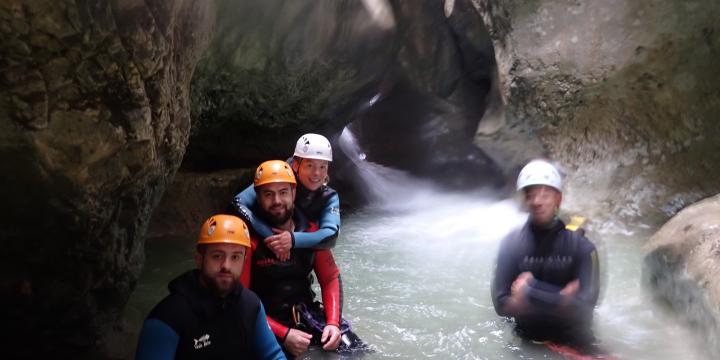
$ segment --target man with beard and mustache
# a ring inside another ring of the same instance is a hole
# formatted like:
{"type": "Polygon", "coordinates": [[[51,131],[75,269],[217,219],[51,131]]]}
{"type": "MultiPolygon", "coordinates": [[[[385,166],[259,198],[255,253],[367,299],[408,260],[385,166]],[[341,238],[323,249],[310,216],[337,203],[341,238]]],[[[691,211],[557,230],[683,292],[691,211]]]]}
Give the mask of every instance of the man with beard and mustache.
{"type": "Polygon", "coordinates": [[[328,185],[329,179],[328,171],[333,160],[332,147],[330,142],[324,135],[308,133],[301,136],[297,141],[293,155],[287,162],[291,165],[297,181],[296,188],[295,205],[309,220],[318,224],[318,230],[311,232],[291,232],[273,228],[260,217],[254,215],[257,195],[254,186],[250,185],[234,197],[229,208],[229,213],[235,213],[248,223],[259,237],[263,237],[266,243],[273,244],[269,248],[282,260],[287,259],[291,248],[333,249],[341,226],[340,207],[340,198],[336,191],[328,185]]]}
{"type": "Polygon", "coordinates": [[[523,192],[525,205],[529,212],[528,221],[519,229],[509,234],[502,242],[499,251],[495,276],[492,286],[492,298],[497,315],[515,318],[517,333],[524,338],[536,341],[568,345],[583,352],[597,352],[591,328],[594,308],[598,300],[599,286],[598,258],[596,248],[584,235],[584,231],[573,224],[565,225],[557,215],[562,199],[562,183],[560,173],[554,165],[544,160],[533,160],[522,169],[517,179],[517,190],[523,192]]]}
{"type": "Polygon", "coordinates": [[[197,269],[189,271],[171,281],[168,286],[170,293],[149,314],[143,325],[137,346],[136,359],[286,359],[268,326],[263,306],[255,294],[241,285],[239,280],[243,270],[246,251],[250,245],[249,231],[246,225],[240,218],[229,215],[215,215],[207,220],[202,227],[197,243],[195,258],[197,269]]]}
{"type": "MultiPolygon", "coordinates": [[[[267,310],[267,319],[273,332],[289,357],[298,356],[308,350],[310,345],[321,345],[324,351],[335,351],[343,343],[340,350],[357,348],[361,341],[349,330],[349,326],[341,317],[342,295],[340,274],[330,249],[291,248],[289,257],[280,258],[273,253],[272,246],[253,233],[251,248],[242,277],[243,284],[256,292],[267,310]],[[316,302],[311,286],[311,271],[314,271],[320,285],[323,303],[316,302]]],[[[291,167],[285,161],[274,160],[263,163],[257,168],[254,181],[256,196],[255,213],[274,228],[292,232],[312,232],[318,228],[316,224],[309,223],[302,213],[294,208],[296,181],[291,167]]]]}

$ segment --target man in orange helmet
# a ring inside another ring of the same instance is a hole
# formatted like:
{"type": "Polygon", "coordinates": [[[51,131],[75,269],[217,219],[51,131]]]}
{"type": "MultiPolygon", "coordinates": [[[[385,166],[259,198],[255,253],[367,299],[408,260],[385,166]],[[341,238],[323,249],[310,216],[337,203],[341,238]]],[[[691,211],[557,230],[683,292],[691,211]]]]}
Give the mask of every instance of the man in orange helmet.
{"type": "MultiPolygon", "coordinates": [[[[310,345],[321,345],[324,351],[335,351],[341,344],[340,351],[356,351],[363,343],[350,331],[349,324],[341,318],[342,296],[340,273],[336,265],[331,251],[327,249],[292,248],[288,258],[278,257],[272,250],[273,244],[253,235],[251,247],[252,254],[248,256],[242,278],[243,283],[258,294],[268,313],[268,323],[289,357],[298,356],[307,351],[310,345]],[[310,277],[313,270],[318,280],[322,294],[322,304],[316,301],[311,286],[310,277]]],[[[309,222],[294,206],[297,183],[291,167],[285,161],[273,160],[262,163],[257,169],[254,182],[257,206],[257,215],[274,227],[285,231],[298,232],[311,232],[318,229],[317,225],[309,222]]]]}
{"type": "Polygon", "coordinates": [[[143,325],[137,348],[136,359],[172,359],[176,358],[219,359],[286,359],[270,330],[262,304],[254,293],[240,285],[239,280],[242,273],[246,251],[250,245],[249,231],[245,223],[239,218],[229,215],[215,215],[207,220],[202,227],[197,243],[195,258],[197,269],[188,271],[170,282],[168,286],[170,293],[149,314],[143,325]]]}

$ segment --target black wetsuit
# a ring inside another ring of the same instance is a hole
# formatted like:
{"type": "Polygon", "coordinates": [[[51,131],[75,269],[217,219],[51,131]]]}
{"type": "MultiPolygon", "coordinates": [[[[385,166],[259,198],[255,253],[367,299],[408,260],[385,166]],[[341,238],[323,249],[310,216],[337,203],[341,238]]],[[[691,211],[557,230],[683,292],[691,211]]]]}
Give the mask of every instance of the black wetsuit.
{"type": "MultiPolygon", "coordinates": [[[[342,303],[342,292],[340,274],[334,261],[326,262],[326,256],[332,258],[331,252],[314,249],[296,248],[291,250],[291,256],[288,261],[280,262],[269,248],[253,234],[251,249],[251,267],[247,273],[250,277],[249,288],[253,290],[262,301],[268,316],[288,327],[293,322],[292,313],[292,306],[301,303],[311,305],[315,302],[315,293],[311,290],[312,280],[311,272],[318,266],[326,273],[331,274],[325,279],[320,279],[321,287],[324,292],[332,293],[337,298],[338,312],[335,325],[339,325],[339,319],[342,303]],[[317,255],[323,257],[323,263],[315,264],[317,255]]],[[[295,210],[293,216],[296,232],[315,231],[318,227],[308,222],[301,212],[295,210]]]]}
{"type": "Polygon", "coordinates": [[[258,297],[252,292],[238,285],[232,292],[223,298],[217,296],[199,282],[199,270],[193,270],[187,272],[170,282],[169,287],[171,294],[164,298],[151,312],[144,323],[138,343],[136,359],[160,360],[173,359],[285,359],[279,345],[268,328],[265,318],[265,313],[258,297]]]}
{"type": "Polygon", "coordinates": [[[511,233],[503,240],[499,252],[496,271],[492,287],[492,297],[496,312],[502,316],[514,317],[516,321],[517,331],[521,336],[535,340],[547,340],[583,346],[592,343],[594,339],[591,329],[593,311],[598,299],[599,289],[598,261],[595,246],[579,231],[569,231],[561,220],[556,220],[550,227],[543,228],[532,225],[529,221],[521,228],[511,233]],[[535,280],[531,281],[525,295],[526,305],[522,312],[510,311],[506,306],[510,297],[512,283],[521,273],[527,271],[531,272],[535,280]],[[567,302],[559,293],[568,283],[578,278],[580,284],[579,291],[567,302]]]}
{"type": "MultiPolygon", "coordinates": [[[[289,331],[294,325],[292,311],[293,305],[304,304],[309,308],[322,314],[328,324],[340,326],[342,307],[342,284],[339,270],[329,249],[314,249],[292,248],[290,259],[281,262],[253,231],[250,249],[246,256],[241,282],[257,293],[267,310],[268,322],[273,332],[278,338],[279,342],[283,343],[289,331]],[[315,299],[315,294],[311,288],[311,272],[316,275],[321,288],[323,308],[315,299]]],[[[293,215],[296,232],[317,231],[317,226],[313,223],[309,223],[302,213],[296,209],[293,215]]]]}
{"type": "MultiPolygon", "coordinates": [[[[341,317],[343,297],[340,273],[330,249],[315,249],[293,248],[289,260],[281,262],[253,231],[250,249],[246,256],[241,282],[257,293],[267,310],[267,320],[279,343],[283,344],[291,328],[298,328],[313,335],[311,345],[319,345],[322,331],[303,321],[298,325],[293,318],[293,306],[303,304],[318,323],[334,325],[343,330],[348,323],[341,317]],[[322,304],[315,300],[316,296],[311,287],[312,281],[311,277],[313,272],[317,278],[321,291],[322,304]]],[[[341,354],[360,352],[370,352],[371,350],[353,331],[348,331],[343,334],[337,352],[341,354]]],[[[317,230],[317,225],[308,221],[301,212],[295,209],[293,216],[296,232],[312,232],[317,230]]],[[[288,352],[288,358],[292,358],[288,352]]]]}

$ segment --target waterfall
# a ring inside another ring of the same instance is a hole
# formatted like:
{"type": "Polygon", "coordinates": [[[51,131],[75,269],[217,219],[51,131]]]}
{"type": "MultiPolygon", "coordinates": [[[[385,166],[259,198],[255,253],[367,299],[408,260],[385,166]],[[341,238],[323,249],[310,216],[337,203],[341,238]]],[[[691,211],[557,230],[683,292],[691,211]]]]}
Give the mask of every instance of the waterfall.
{"type": "Polygon", "coordinates": [[[418,179],[403,171],[392,168],[368,161],[366,155],[359,146],[355,136],[349,128],[345,127],[339,138],[339,146],[341,150],[356,166],[358,179],[363,191],[370,199],[372,203],[387,207],[406,207],[421,199],[425,198],[435,192],[430,182],[418,179]]]}

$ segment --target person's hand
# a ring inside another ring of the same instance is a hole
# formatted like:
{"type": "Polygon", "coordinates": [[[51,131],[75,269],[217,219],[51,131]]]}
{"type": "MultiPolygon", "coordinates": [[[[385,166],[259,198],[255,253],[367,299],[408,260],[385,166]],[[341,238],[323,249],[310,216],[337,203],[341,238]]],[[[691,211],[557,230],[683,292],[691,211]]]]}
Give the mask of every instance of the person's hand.
{"type": "Polygon", "coordinates": [[[324,329],[322,334],[321,341],[324,345],[323,344],[323,349],[327,351],[331,350],[335,350],[339,345],[341,337],[341,332],[338,326],[334,325],[326,325],[324,329]]]}
{"type": "Polygon", "coordinates": [[[286,338],[283,344],[288,351],[294,356],[296,357],[307,351],[311,341],[312,335],[297,329],[290,329],[286,338]]]}
{"type": "Polygon", "coordinates": [[[508,297],[506,302],[504,306],[504,311],[511,316],[519,316],[525,314],[527,308],[527,301],[525,297],[519,294],[515,294],[508,297]]]}
{"type": "Polygon", "coordinates": [[[559,293],[564,296],[574,296],[579,290],[580,285],[579,278],[568,283],[559,293]]]}
{"type": "Polygon", "coordinates": [[[268,236],[264,241],[267,246],[276,256],[280,261],[287,261],[290,257],[290,252],[292,245],[292,235],[287,231],[274,228],[272,230],[275,235],[268,236]]]}
{"type": "Polygon", "coordinates": [[[531,272],[526,271],[520,274],[513,282],[511,286],[511,294],[514,296],[521,294],[525,290],[528,285],[529,287],[529,282],[533,280],[534,278],[531,272]]]}

